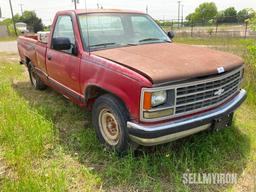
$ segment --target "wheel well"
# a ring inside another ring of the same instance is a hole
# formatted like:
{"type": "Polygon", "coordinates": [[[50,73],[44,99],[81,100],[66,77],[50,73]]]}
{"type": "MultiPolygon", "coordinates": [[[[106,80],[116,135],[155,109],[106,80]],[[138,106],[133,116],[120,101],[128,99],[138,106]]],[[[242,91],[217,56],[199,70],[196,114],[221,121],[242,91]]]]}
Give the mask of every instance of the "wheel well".
{"type": "Polygon", "coordinates": [[[124,101],[119,97],[111,92],[108,91],[102,88],[97,86],[92,85],[88,87],[85,92],[85,101],[88,102],[90,107],[91,107],[95,100],[100,96],[106,94],[110,94],[112,95],[122,102],[127,111],[128,114],[130,114],[130,113],[127,106],[126,106],[124,101]]]}
{"type": "Polygon", "coordinates": [[[95,99],[100,96],[104,94],[109,93],[109,92],[97,86],[91,85],[93,86],[90,86],[86,89],[85,94],[85,100],[87,101],[91,99],[95,99]]]}
{"type": "Polygon", "coordinates": [[[25,57],[25,62],[28,67],[30,67],[29,64],[31,60],[27,57],[25,57]]]}

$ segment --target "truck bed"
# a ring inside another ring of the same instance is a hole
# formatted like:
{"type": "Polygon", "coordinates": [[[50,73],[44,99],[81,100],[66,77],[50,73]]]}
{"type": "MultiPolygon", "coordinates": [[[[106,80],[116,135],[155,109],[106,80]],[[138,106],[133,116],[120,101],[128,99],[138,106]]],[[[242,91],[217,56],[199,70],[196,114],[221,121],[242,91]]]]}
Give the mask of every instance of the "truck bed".
{"type": "Polygon", "coordinates": [[[34,66],[40,69],[46,73],[47,73],[46,68],[45,62],[47,47],[47,43],[43,43],[38,40],[38,36],[36,35],[27,35],[25,36],[20,36],[17,41],[18,50],[20,55],[21,61],[19,62],[23,63],[27,63],[27,61],[32,62],[34,66]]]}

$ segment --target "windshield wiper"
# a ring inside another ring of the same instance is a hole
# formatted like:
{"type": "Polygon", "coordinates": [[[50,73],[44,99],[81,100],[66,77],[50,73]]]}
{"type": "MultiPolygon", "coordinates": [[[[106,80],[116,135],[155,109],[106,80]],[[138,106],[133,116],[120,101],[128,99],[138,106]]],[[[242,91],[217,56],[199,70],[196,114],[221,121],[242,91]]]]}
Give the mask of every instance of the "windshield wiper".
{"type": "Polygon", "coordinates": [[[132,46],[137,46],[139,44],[135,43],[129,43],[125,45],[132,46]]]}
{"type": "Polygon", "coordinates": [[[117,43],[100,43],[102,44],[98,44],[90,45],[90,47],[97,47],[104,46],[105,47],[109,45],[115,45],[117,43]]]}
{"type": "Polygon", "coordinates": [[[164,39],[154,38],[148,38],[144,39],[138,41],[140,42],[153,41],[160,41],[169,42],[170,44],[171,41],[165,39],[163,40],[164,39]]]}
{"type": "Polygon", "coordinates": [[[159,41],[161,39],[155,38],[144,38],[146,39],[139,40],[139,42],[152,41],[159,41]]]}

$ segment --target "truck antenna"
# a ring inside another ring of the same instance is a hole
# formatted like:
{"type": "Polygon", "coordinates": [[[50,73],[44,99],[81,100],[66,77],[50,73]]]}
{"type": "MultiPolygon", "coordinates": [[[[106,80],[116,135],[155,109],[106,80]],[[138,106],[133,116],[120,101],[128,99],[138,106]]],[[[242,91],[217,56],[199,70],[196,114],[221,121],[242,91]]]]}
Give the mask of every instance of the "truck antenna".
{"type": "Polygon", "coordinates": [[[89,55],[91,54],[90,45],[89,31],[88,22],[88,15],[87,4],[87,0],[85,0],[85,4],[86,14],[86,27],[87,39],[87,43],[88,47],[89,55]]]}

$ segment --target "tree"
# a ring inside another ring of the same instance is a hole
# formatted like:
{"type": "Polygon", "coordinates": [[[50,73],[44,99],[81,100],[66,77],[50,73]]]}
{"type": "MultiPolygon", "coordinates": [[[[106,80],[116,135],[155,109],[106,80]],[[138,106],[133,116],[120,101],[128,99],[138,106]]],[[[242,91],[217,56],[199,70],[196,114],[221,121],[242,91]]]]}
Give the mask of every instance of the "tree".
{"type": "MultiPolygon", "coordinates": [[[[18,14],[14,15],[14,19],[15,23],[19,22],[23,22],[26,23],[29,30],[29,31],[34,32],[42,31],[44,28],[43,24],[41,19],[37,17],[36,13],[33,11],[24,11],[23,15],[21,16],[18,14]]],[[[0,23],[8,26],[9,30],[12,30],[12,20],[8,18],[4,20],[0,23]]]]}
{"type": "Polygon", "coordinates": [[[256,31],[256,17],[252,18],[251,18],[249,22],[250,26],[249,24],[251,30],[256,31]]]}
{"type": "Polygon", "coordinates": [[[245,21],[250,19],[254,17],[256,14],[254,10],[250,8],[245,8],[247,9],[240,10],[237,15],[239,23],[240,22],[245,22],[245,21]]]}
{"type": "Polygon", "coordinates": [[[217,8],[214,2],[206,2],[201,4],[195,9],[194,13],[191,14],[186,17],[190,22],[197,22],[208,23],[208,21],[212,19],[216,16],[217,12],[217,8]]]}
{"type": "Polygon", "coordinates": [[[240,10],[237,14],[238,23],[239,22],[244,22],[247,18],[248,20],[250,16],[249,15],[248,9],[244,9],[240,10]]]}
{"type": "Polygon", "coordinates": [[[237,12],[235,8],[234,7],[230,7],[225,10],[224,11],[224,15],[225,17],[224,22],[228,23],[232,23],[237,22],[237,12]]]}
{"type": "Polygon", "coordinates": [[[254,31],[256,31],[256,11],[252,10],[250,10],[250,13],[251,17],[252,18],[248,19],[250,29],[254,31]]]}
{"type": "Polygon", "coordinates": [[[14,36],[15,36],[15,31],[14,30],[13,23],[12,19],[8,18],[6,19],[4,19],[4,20],[0,22],[0,25],[4,25],[7,26],[9,34],[9,35],[14,36]]]}
{"type": "MultiPolygon", "coordinates": [[[[37,17],[36,13],[33,11],[24,11],[23,15],[21,16],[18,14],[15,15],[14,18],[15,23],[19,22],[23,22],[26,23],[29,31],[34,32],[42,31],[44,28],[43,24],[41,19],[37,17]]],[[[13,31],[12,20],[8,18],[0,22],[0,24],[3,24],[7,26],[11,34],[12,34],[14,30],[13,31]]]]}
{"type": "Polygon", "coordinates": [[[27,24],[29,30],[35,32],[35,33],[39,31],[42,31],[44,27],[42,23],[42,20],[41,19],[37,17],[36,13],[33,11],[24,11],[23,15],[18,19],[20,20],[18,21],[23,22],[27,24]]]}
{"type": "Polygon", "coordinates": [[[219,11],[216,16],[216,22],[219,23],[223,23],[225,19],[225,15],[224,11],[219,11]]]}
{"type": "Polygon", "coordinates": [[[193,21],[193,13],[189,13],[191,14],[187,15],[185,19],[190,23],[194,22],[193,21]]]}

